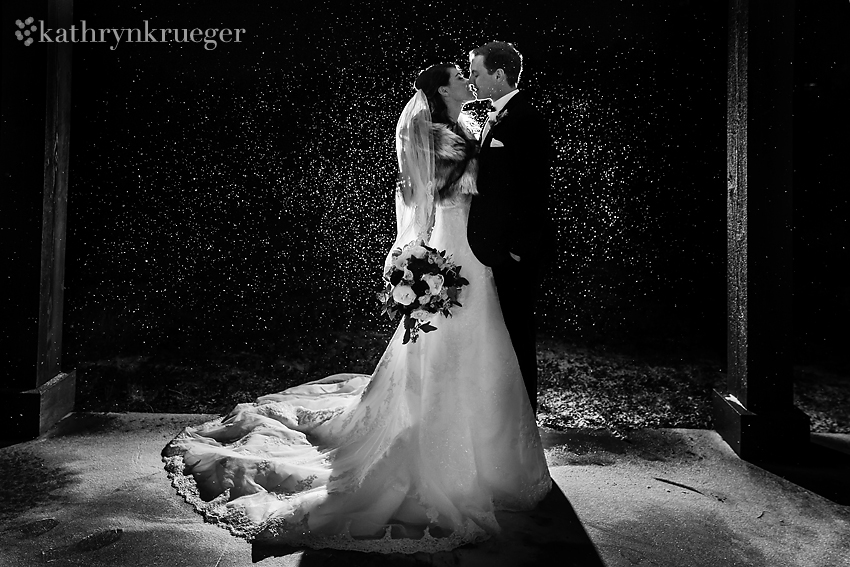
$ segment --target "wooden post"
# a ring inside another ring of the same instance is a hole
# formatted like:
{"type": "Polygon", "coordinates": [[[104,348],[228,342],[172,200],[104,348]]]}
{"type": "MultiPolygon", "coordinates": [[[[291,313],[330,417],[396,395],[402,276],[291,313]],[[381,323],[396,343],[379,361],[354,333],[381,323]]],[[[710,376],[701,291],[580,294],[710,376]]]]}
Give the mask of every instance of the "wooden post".
{"type": "MultiPolygon", "coordinates": [[[[61,367],[68,177],[71,98],[71,42],[56,43],[47,45],[47,81],[44,152],[40,297],[38,308],[38,335],[37,356],[34,367],[35,388],[12,394],[12,400],[14,411],[10,412],[11,426],[4,431],[4,435],[17,439],[33,438],[43,433],[73,409],[75,394],[75,372],[63,373],[61,367]]],[[[68,29],[72,26],[73,0],[49,0],[46,27],[53,29],[68,29]]]]}
{"type": "Polygon", "coordinates": [[[727,83],[727,226],[728,378],[725,391],[714,391],[715,428],[741,457],[750,460],[771,459],[808,442],[809,420],[793,403],[792,336],[793,268],[792,233],[793,214],[792,183],[793,165],[792,136],[794,1],[790,0],[730,0],[729,61],[727,83]]]}
{"type": "MultiPolygon", "coordinates": [[[[37,385],[41,386],[60,373],[64,290],[65,254],[71,99],[71,43],[55,43],[48,46],[47,106],[46,110],[41,272],[37,385]]],[[[69,28],[72,23],[72,0],[52,0],[49,5],[48,28],[69,28]]]]}

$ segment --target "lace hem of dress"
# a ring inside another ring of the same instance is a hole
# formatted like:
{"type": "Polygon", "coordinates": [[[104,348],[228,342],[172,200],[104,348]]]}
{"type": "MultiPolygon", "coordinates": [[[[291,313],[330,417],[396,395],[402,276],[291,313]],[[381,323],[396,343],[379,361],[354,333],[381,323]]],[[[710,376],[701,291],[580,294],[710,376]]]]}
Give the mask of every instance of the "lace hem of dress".
{"type": "Polygon", "coordinates": [[[444,536],[433,536],[430,532],[430,528],[426,527],[420,537],[416,538],[395,535],[395,530],[404,530],[403,526],[387,526],[382,537],[354,537],[347,533],[324,535],[309,533],[306,528],[309,517],[305,516],[299,523],[292,523],[282,519],[273,519],[264,524],[262,531],[251,540],[263,544],[309,547],[315,549],[328,548],[342,550],[388,554],[397,553],[407,554],[420,553],[435,553],[443,551],[450,551],[464,545],[482,542],[491,536],[473,521],[468,518],[462,529],[454,531],[444,536]]]}
{"type": "Polygon", "coordinates": [[[469,518],[462,528],[442,536],[434,537],[427,526],[419,538],[397,537],[393,532],[395,526],[387,526],[384,536],[371,538],[354,537],[347,533],[329,535],[311,534],[307,528],[308,516],[304,516],[297,524],[280,518],[273,518],[261,524],[254,523],[242,511],[227,506],[230,496],[230,489],[226,490],[209,502],[202,499],[194,478],[184,475],[184,461],[182,455],[162,456],[168,477],[178,494],[202,516],[206,522],[217,525],[227,530],[233,535],[253,542],[269,545],[286,545],[322,549],[327,548],[365,552],[413,554],[418,552],[433,553],[452,550],[463,545],[482,542],[491,535],[469,518]]]}
{"type": "Polygon", "coordinates": [[[207,502],[202,499],[196,483],[194,479],[183,474],[184,464],[182,455],[163,457],[167,475],[178,494],[200,514],[209,523],[218,525],[228,530],[232,535],[250,540],[256,532],[256,525],[241,512],[227,507],[230,496],[230,489],[225,490],[213,500],[207,502]]]}

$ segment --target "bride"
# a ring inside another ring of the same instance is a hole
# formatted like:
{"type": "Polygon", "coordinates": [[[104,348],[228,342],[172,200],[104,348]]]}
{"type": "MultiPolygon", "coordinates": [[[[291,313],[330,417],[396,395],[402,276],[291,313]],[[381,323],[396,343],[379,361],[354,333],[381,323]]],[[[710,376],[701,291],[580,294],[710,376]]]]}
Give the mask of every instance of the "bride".
{"type": "Polygon", "coordinates": [[[396,142],[400,173],[396,196],[398,235],[391,251],[419,237],[431,247],[448,252],[467,280],[450,318],[440,316],[432,322],[437,329],[404,344],[404,323],[400,323],[372,375],[339,374],[258,398],[254,403],[238,404],[225,418],[185,429],[162,451],[167,471],[179,493],[210,521],[220,523],[232,533],[260,543],[380,552],[435,552],[482,540],[499,531],[495,510],[530,510],[548,494],[551,483],[535,420],[500,308],[491,270],[476,260],[467,243],[466,223],[477,170],[474,122],[460,112],[464,103],[475,98],[460,70],[452,65],[434,65],[418,75],[415,92],[398,120],[396,142]]]}

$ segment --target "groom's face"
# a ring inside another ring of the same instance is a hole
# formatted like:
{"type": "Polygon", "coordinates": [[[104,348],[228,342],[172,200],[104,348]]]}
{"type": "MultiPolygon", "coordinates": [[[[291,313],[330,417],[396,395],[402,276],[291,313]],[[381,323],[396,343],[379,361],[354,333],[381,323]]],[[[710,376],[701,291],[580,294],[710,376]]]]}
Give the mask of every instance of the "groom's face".
{"type": "Polygon", "coordinates": [[[489,74],[484,64],[484,55],[476,55],[470,63],[470,79],[475,85],[477,89],[477,94],[478,98],[492,98],[497,91],[496,74],[489,74]]]}

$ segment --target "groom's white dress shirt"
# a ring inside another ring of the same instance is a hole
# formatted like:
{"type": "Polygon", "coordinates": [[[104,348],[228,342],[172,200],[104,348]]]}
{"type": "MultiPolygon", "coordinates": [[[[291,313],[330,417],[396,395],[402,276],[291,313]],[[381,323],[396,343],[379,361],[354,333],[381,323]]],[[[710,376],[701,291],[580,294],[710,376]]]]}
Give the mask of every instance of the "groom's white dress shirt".
{"type": "Polygon", "coordinates": [[[494,119],[502,110],[510,99],[520,91],[516,89],[504,95],[492,103],[495,109],[488,113],[488,119],[482,131],[481,138],[481,143],[485,140],[490,128],[490,121],[494,119]]]}

